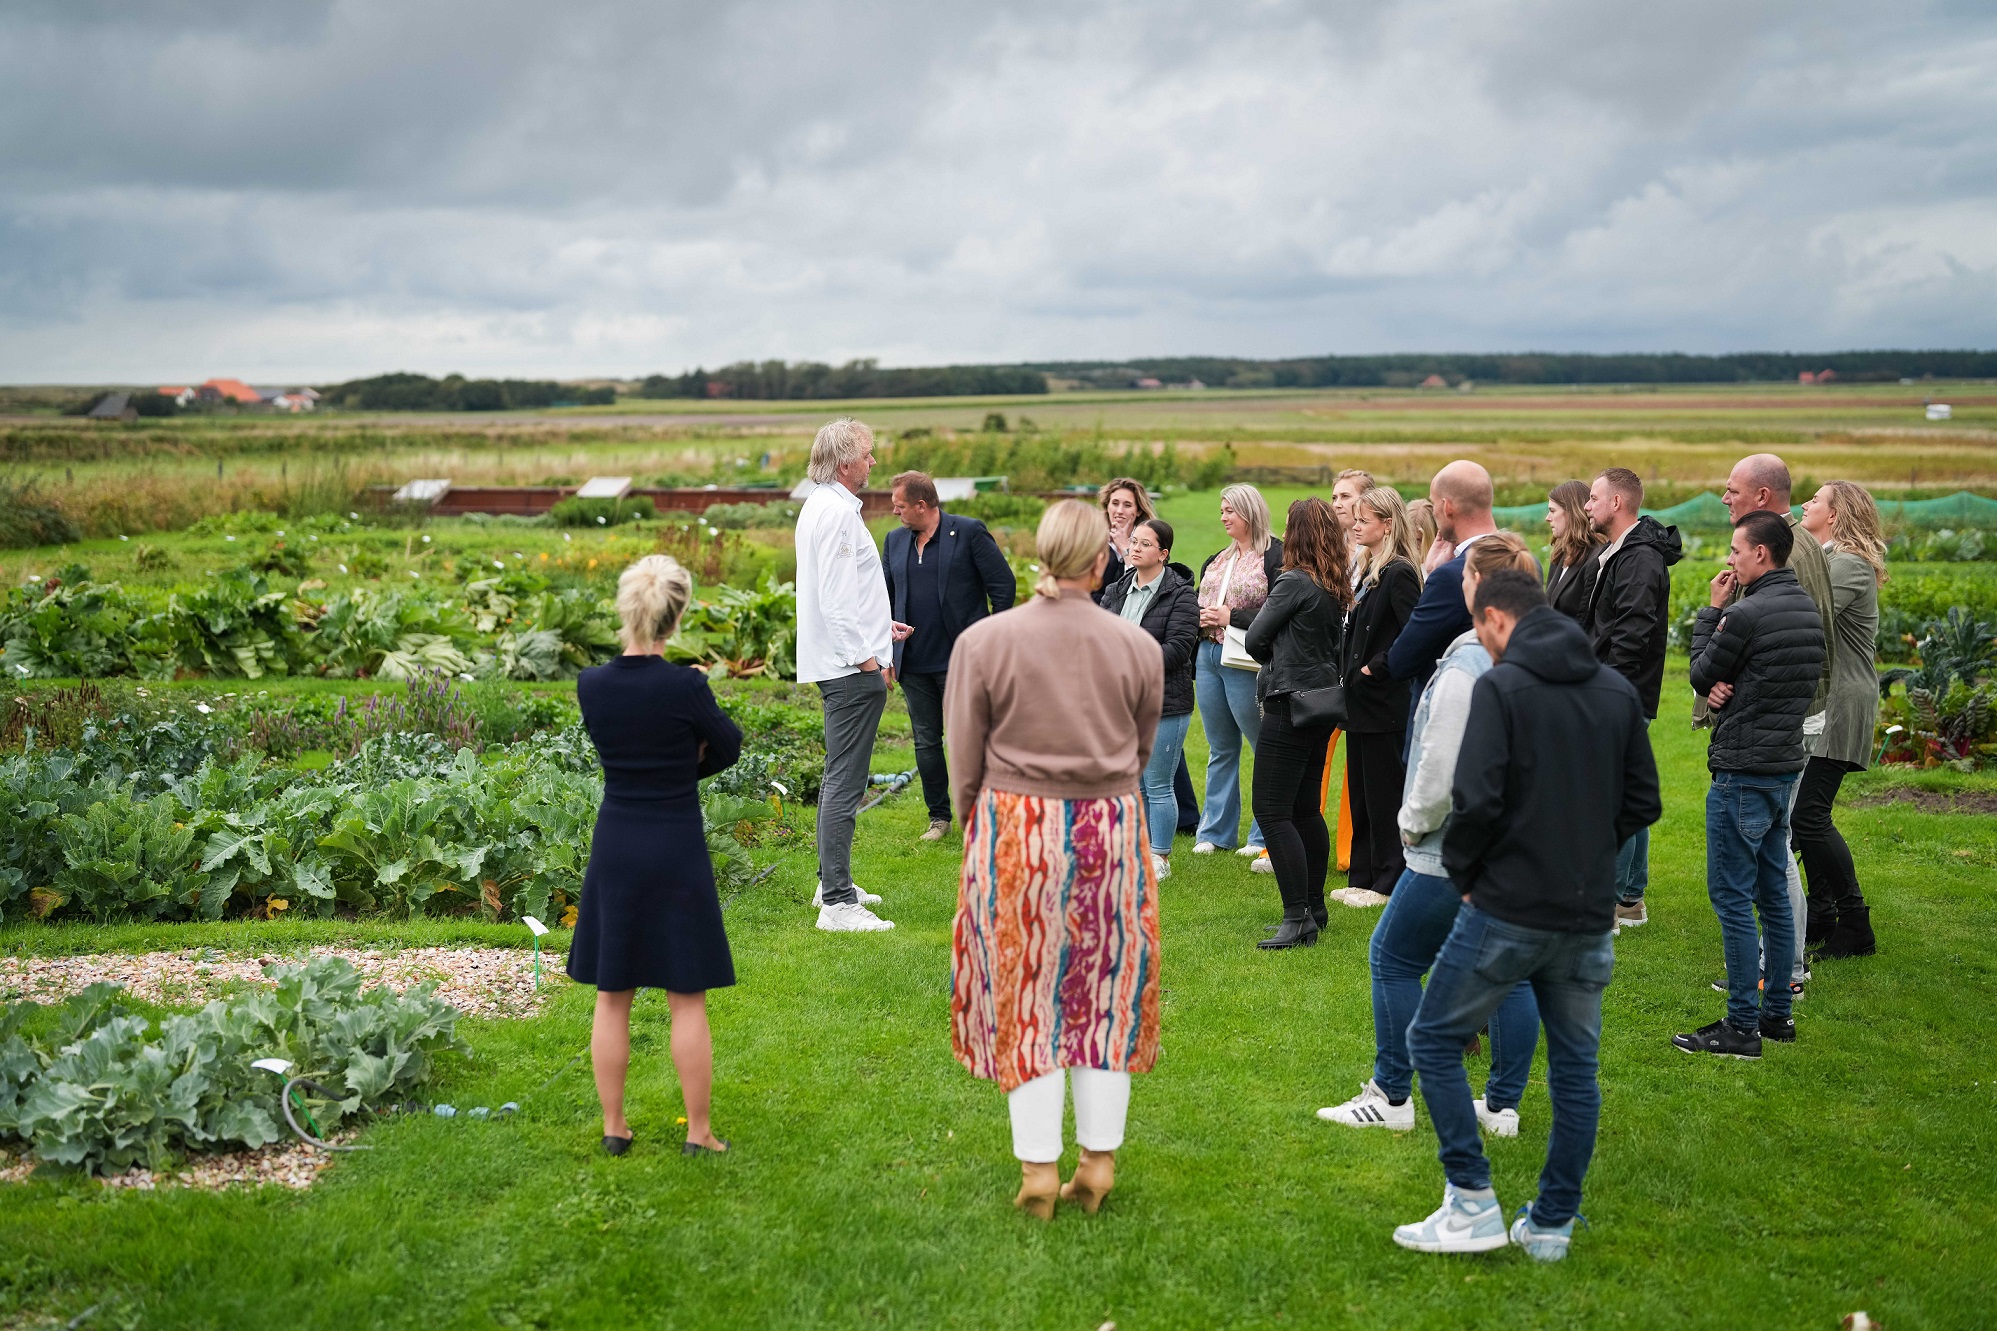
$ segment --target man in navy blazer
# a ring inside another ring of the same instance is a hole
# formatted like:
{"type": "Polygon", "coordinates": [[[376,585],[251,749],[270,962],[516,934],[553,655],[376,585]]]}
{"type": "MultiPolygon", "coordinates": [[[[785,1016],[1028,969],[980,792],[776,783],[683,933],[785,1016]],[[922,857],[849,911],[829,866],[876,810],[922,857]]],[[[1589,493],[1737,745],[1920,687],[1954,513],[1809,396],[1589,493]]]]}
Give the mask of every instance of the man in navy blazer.
{"type": "Polygon", "coordinates": [[[922,840],[938,841],[949,832],[952,817],[943,732],[943,699],[950,656],[958,635],[975,622],[1014,605],[1017,587],[1015,575],[990,532],[977,520],[943,513],[933,479],[920,471],[908,471],[892,479],[893,507],[902,524],[886,536],[883,566],[894,623],[894,677],[902,686],[911,721],[917,765],[931,822],[922,840]]]}
{"type": "Polygon", "coordinates": [[[1426,575],[1421,597],[1388,654],[1388,671],[1395,681],[1410,681],[1410,733],[1413,713],[1439,659],[1458,636],[1472,629],[1472,618],[1463,596],[1463,573],[1466,551],[1477,539],[1497,533],[1492,514],[1495,487],[1487,470],[1474,462],[1460,459],[1445,466],[1432,478],[1430,495],[1439,533],[1425,561],[1426,575]]]}

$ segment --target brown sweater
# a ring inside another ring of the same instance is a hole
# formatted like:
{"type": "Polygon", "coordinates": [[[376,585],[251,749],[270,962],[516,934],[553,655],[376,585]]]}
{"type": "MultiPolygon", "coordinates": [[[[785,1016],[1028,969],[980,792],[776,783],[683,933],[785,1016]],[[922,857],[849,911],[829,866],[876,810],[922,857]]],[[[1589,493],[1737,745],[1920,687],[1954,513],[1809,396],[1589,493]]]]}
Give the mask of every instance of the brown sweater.
{"type": "Polygon", "coordinates": [[[1099,608],[1084,592],[1064,592],[1059,602],[1035,595],[1024,605],[983,620],[962,632],[951,657],[944,704],[949,766],[956,807],[968,816],[981,788],[1065,799],[1123,796],[1134,792],[1152,749],[1163,702],[1163,657],[1159,643],[1141,628],[1099,608]]]}

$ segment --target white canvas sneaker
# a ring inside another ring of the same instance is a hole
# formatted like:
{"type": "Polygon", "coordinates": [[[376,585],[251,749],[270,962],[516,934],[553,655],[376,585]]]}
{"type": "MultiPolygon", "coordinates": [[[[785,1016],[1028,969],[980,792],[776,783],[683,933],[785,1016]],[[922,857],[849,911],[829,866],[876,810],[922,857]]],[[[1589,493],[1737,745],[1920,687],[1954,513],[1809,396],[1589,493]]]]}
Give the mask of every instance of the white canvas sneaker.
{"type": "MultiPolygon", "coordinates": [[[[872,906],[880,904],[882,900],[879,894],[869,892],[853,883],[858,901],[862,906],[872,906]]],[[[823,897],[823,883],[821,879],[815,890],[811,903],[812,907],[822,907],[825,903],[823,897]]]]}
{"type": "Polygon", "coordinates": [[[1273,863],[1266,853],[1260,853],[1258,858],[1252,861],[1249,867],[1252,872],[1266,874],[1274,874],[1273,863]]]}
{"type": "Polygon", "coordinates": [[[1347,907],[1360,908],[1369,908],[1386,904],[1390,899],[1387,895],[1365,888],[1348,888],[1341,900],[1347,907]]]}
{"type": "Polygon", "coordinates": [[[857,903],[821,906],[816,926],[820,931],[835,932],[876,932],[892,930],[895,926],[893,922],[881,919],[865,906],[857,903]]]}
{"type": "Polygon", "coordinates": [[[1234,853],[1245,858],[1259,856],[1265,854],[1265,849],[1261,847],[1254,847],[1245,845],[1237,849],[1234,853]]]}
{"type": "Polygon", "coordinates": [[[1318,1109],[1316,1113],[1320,1119],[1352,1127],[1382,1127],[1397,1131],[1406,1131],[1415,1127],[1415,1113],[1411,1096],[1398,1106],[1392,1105],[1374,1081],[1369,1079],[1358,1096],[1342,1104],[1318,1109]]]}
{"type": "Polygon", "coordinates": [[[1504,1215],[1494,1195],[1467,1198],[1452,1185],[1446,1185],[1443,1205],[1422,1222],[1397,1227],[1393,1234],[1394,1241],[1402,1247],[1417,1251],[1439,1253],[1466,1253],[1490,1251],[1507,1246],[1510,1241],[1504,1215]]]}
{"type": "Polygon", "coordinates": [[[1203,840],[1196,843],[1192,849],[1192,853],[1199,855],[1209,855],[1215,853],[1219,849],[1215,843],[1203,840]]]}
{"type": "Polygon", "coordinates": [[[1171,875],[1169,859],[1154,853],[1150,856],[1155,878],[1160,881],[1168,879],[1171,875]]]}
{"type": "Polygon", "coordinates": [[[1480,1097],[1472,1101],[1480,1126],[1494,1137],[1515,1138],[1519,1131],[1519,1117],[1516,1108],[1507,1108],[1494,1111],[1488,1108],[1484,1099],[1480,1097]]]}

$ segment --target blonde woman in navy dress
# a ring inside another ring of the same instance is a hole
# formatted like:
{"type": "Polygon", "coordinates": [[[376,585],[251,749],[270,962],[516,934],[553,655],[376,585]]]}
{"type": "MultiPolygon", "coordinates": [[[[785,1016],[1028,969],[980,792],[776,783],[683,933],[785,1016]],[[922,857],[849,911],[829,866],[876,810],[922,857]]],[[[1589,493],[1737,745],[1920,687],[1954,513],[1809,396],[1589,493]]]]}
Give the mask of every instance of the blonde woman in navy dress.
{"type": "Polygon", "coordinates": [[[616,603],[626,652],[604,665],[583,671],[576,684],[582,716],[604,769],[605,785],[568,962],[570,978],[598,989],[590,1050],[603,1115],[603,1148],[612,1156],[626,1153],[634,1136],[623,1111],[633,997],[641,986],[668,992],[671,1053],[686,1105],[686,1155],[725,1151],[729,1144],[714,1135],[709,1118],[713,1060],[704,992],[734,984],[735,976],[706,845],[697,780],[727,768],[739,758],[742,733],[719,709],[703,673],[662,659],[691,597],[692,576],[671,557],[651,554],[620,575],[616,603]]]}

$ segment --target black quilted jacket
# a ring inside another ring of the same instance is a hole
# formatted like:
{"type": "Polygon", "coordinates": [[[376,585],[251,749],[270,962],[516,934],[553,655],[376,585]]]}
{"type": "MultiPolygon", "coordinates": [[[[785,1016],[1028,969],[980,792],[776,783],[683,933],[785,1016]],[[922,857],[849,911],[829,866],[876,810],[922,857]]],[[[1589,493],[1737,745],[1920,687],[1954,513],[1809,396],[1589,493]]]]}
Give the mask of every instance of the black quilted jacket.
{"type": "Polygon", "coordinates": [[[1747,587],[1739,600],[1725,609],[1700,608],[1693,633],[1691,679],[1693,690],[1703,697],[1718,682],[1733,684],[1734,696],[1717,712],[1708,750],[1708,770],[1770,775],[1802,771],[1807,760],[1802,729],[1816,691],[1826,650],[1821,613],[1791,568],[1775,568],[1747,587]]]}

